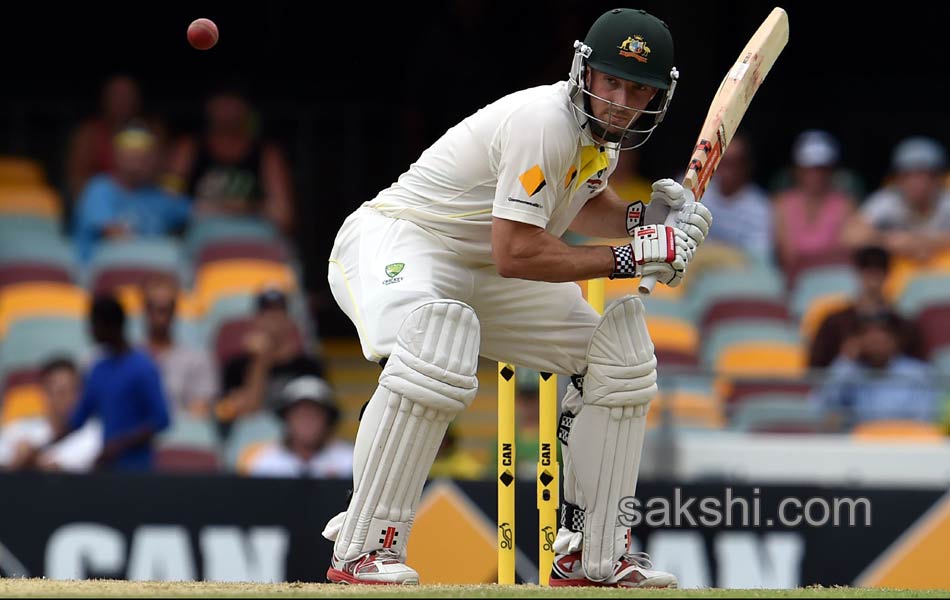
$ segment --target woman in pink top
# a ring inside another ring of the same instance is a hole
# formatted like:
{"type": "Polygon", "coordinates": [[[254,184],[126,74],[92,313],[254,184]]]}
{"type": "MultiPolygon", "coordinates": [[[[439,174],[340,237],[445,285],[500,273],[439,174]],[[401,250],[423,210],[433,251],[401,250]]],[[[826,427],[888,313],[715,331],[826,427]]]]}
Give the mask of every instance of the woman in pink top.
{"type": "Polygon", "coordinates": [[[834,187],[833,182],[834,169],[838,159],[838,145],[831,135],[823,131],[812,130],[801,133],[794,146],[795,182],[793,187],[779,194],[775,201],[775,235],[778,257],[785,270],[794,269],[815,258],[824,258],[842,253],[841,232],[856,207],[856,201],[851,195],[834,187]]]}

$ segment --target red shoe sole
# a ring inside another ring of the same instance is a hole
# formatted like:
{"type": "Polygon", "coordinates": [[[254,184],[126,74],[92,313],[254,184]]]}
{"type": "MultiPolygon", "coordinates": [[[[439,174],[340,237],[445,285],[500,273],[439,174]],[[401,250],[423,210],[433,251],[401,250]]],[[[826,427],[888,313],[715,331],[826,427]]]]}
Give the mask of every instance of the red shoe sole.
{"type": "Polygon", "coordinates": [[[365,585],[412,585],[392,582],[368,581],[360,580],[341,570],[330,567],[327,572],[327,580],[331,583],[350,585],[348,584],[365,585]]]}

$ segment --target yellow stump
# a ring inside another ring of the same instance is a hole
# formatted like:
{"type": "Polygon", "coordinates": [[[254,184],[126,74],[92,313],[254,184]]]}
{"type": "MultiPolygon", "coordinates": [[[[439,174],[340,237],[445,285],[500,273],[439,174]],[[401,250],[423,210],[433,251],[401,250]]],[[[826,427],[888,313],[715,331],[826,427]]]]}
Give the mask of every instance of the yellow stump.
{"type": "Polygon", "coordinates": [[[498,528],[498,584],[515,584],[515,537],[514,532],[515,516],[515,369],[513,365],[499,362],[498,399],[498,461],[497,466],[498,484],[497,520],[498,528]]]}
{"type": "Polygon", "coordinates": [[[588,302],[599,314],[603,314],[605,306],[605,280],[602,278],[598,279],[593,279],[587,281],[588,291],[587,297],[588,302]]]}
{"type": "Polygon", "coordinates": [[[543,371],[540,375],[539,394],[539,446],[537,472],[537,508],[539,512],[539,552],[538,561],[540,586],[547,586],[554,558],[553,546],[558,527],[557,520],[559,501],[559,474],[557,458],[557,376],[543,371]]]}

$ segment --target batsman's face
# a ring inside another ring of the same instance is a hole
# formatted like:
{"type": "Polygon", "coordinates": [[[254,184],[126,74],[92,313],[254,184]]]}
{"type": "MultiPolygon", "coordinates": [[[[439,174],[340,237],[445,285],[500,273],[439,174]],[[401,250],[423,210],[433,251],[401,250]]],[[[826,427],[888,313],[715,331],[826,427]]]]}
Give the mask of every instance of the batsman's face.
{"type": "Polygon", "coordinates": [[[591,93],[590,102],[591,110],[595,118],[605,124],[608,132],[615,132],[619,133],[631,126],[654,98],[658,92],[656,88],[632,81],[622,79],[606,73],[591,69],[588,73],[588,89],[591,93]]]}

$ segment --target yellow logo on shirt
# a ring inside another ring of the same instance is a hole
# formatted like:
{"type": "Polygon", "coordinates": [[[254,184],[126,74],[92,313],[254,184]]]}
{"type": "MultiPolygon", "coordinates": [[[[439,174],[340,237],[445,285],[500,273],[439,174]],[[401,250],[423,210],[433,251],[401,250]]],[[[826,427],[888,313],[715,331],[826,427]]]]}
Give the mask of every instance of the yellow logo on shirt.
{"type": "Polygon", "coordinates": [[[544,187],[546,183],[544,175],[539,165],[536,164],[528,170],[519,176],[519,180],[527,193],[532,196],[538,192],[544,187]]]}

